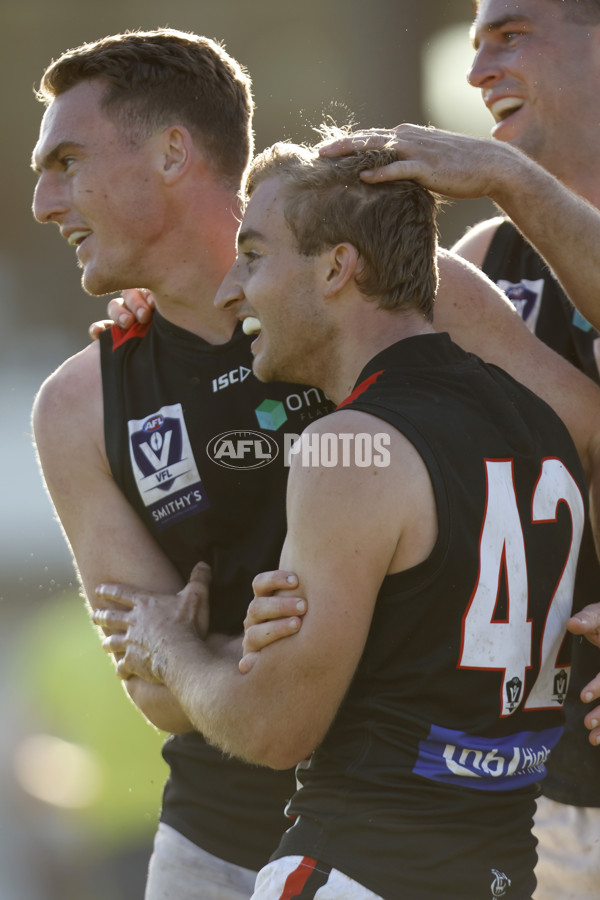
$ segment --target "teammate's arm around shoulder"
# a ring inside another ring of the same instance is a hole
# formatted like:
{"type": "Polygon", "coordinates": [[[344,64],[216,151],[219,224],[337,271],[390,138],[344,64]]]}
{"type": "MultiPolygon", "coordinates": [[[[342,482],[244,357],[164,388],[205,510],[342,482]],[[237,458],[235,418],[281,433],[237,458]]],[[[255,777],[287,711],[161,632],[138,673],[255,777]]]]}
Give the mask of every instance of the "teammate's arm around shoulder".
{"type": "MultiPolygon", "coordinates": [[[[99,346],[94,343],[69,359],[44,382],[35,399],[32,418],[35,443],[44,480],[69,545],[87,598],[93,604],[95,586],[102,581],[118,580],[163,590],[178,590],[182,585],[181,578],[155,543],[113,480],[104,447],[103,406],[99,346]]],[[[166,697],[166,692],[159,685],[146,685],[133,678],[126,686],[134,701],[157,727],[170,731],[190,729],[189,723],[166,697]]]]}

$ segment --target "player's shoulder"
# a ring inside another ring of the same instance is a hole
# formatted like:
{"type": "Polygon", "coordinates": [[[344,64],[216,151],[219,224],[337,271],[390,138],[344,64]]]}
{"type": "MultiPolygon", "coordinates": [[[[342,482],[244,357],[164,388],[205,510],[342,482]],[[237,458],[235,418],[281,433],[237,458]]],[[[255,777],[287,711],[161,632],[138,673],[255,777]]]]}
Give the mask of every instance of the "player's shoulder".
{"type": "Polygon", "coordinates": [[[311,483],[317,491],[345,489],[350,485],[356,497],[362,486],[367,490],[371,490],[373,475],[378,476],[378,482],[386,483],[390,479],[390,489],[396,491],[399,486],[394,473],[421,458],[412,441],[385,418],[362,409],[356,409],[349,406],[337,410],[308,425],[294,447],[290,459],[290,478],[288,484],[289,490],[299,489],[304,492],[311,483]]]}
{"type": "Polygon", "coordinates": [[[100,364],[100,353],[98,343],[94,342],[63,362],[60,366],[45,379],[38,391],[34,401],[32,417],[36,438],[40,430],[49,422],[66,429],[70,423],[85,425],[89,418],[101,410],[102,386],[100,364]]]}
{"type": "Polygon", "coordinates": [[[374,433],[381,425],[381,421],[378,417],[359,409],[355,409],[350,404],[336,409],[310,424],[304,429],[303,433],[308,435],[315,434],[321,435],[331,433],[338,434],[350,433],[354,434],[363,432],[374,433]]]}
{"type": "Polygon", "coordinates": [[[481,267],[490,246],[492,240],[498,228],[505,220],[503,217],[495,217],[480,222],[472,226],[459,241],[456,242],[452,248],[453,252],[478,267],[481,267]]]}

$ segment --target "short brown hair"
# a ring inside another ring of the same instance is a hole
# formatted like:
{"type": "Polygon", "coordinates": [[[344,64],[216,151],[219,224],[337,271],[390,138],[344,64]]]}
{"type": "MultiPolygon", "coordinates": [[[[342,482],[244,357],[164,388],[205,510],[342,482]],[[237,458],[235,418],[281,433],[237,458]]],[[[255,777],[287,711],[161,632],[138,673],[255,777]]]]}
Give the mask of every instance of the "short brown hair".
{"type": "Polygon", "coordinates": [[[103,110],[126,129],[134,140],[144,141],[156,130],[179,122],[189,129],[194,139],[204,151],[214,171],[234,189],[238,188],[253,151],[252,115],[253,103],[250,78],[245,69],[216,42],[197,35],[166,28],[153,31],[130,31],[85,44],[66,52],[50,64],[43,75],[37,95],[47,106],[58,96],[86,80],[97,79],[107,84],[102,103],[103,110]]]}
{"type": "Polygon", "coordinates": [[[363,268],[356,281],[363,294],[377,299],[379,308],[396,311],[417,309],[431,322],[437,282],[437,235],[436,214],[438,203],[433,194],[413,181],[395,181],[371,185],[359,179],[360,172],[388,164],[397,158],[392,150],[364,151],[338,158],[319,157],[317,148],[278,142],[255,158],[247,175],[245,191],[247,201],[260,182],[272,177],[281,177],[285,185],[285,218],[296,239],[301,255],[312,256],[341,242],[349,242],[358,250],[363,268]]]}
{"type": "MultiPolygon", "coordinates": [[[[597,24],[600,20],[600,0],[548,0],[548,2],[559,3],[563,3],[563,17],[565,21],[570,21],[576,24],[597,24]]],[[[473,0],[472,4],[475,13],[477,12],[481,4],[481,0],[473,0]]]]}

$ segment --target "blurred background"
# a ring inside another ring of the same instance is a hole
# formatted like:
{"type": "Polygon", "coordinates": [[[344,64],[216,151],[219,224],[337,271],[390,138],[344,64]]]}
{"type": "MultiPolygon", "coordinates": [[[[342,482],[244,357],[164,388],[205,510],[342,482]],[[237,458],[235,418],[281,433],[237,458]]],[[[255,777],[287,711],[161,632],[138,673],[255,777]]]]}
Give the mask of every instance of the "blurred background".
{"type": "MultiPolygon", "coordinates": [[[[6,0],[0,42],[3,139],[3,214],[0,224],[0,413],[5,424],[0,450],[0,698],[3,727],[0,733],[0,899],[10,900],[140,900],[166,770],[159,753],[164,738],[145,723],[126,700],[78,597],[71,561],[39,476],[31,443],[29,415],[36,389],[53,368],[87,343],[87,324],[104,316],[106,300],[88,297],[81,289],[73,251],[54,229],[36,224],[29,211],[35,179],[28,166],[43,109],[32,94],[47,63],[70,47],[127,29],[169,26],[219,39],[252,74],[257,105],[255,122],[257,150],[281,138],[312,141],[312,128],[328,116],[343,124],[351,115],[358,126],[391,126],[404,120],[485,135],[492,121],[464,76],[471,58],[468,30],[471,20],[470,0],[300,0],[170,0],[168,5],[157,0],[104,0],[98,4],[59,0],[6,0]]],[[[483,200],[447,206],[441,216],[442,243],[447,247],[472,223],[493,213],[492,205],[483,200]]]]}

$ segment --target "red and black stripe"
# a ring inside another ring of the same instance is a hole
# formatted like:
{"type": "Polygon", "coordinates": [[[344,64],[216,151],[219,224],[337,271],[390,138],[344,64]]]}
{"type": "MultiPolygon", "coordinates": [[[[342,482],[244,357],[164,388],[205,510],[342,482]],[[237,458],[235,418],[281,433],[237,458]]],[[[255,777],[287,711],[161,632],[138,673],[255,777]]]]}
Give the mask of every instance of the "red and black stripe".
{"type": "Polygon", "coordinates": [[[331,870],[331,866],[305,856],[296,868],[288,877],[279,900],[313,900],[317,891],[327,883],[331,870]]]}

